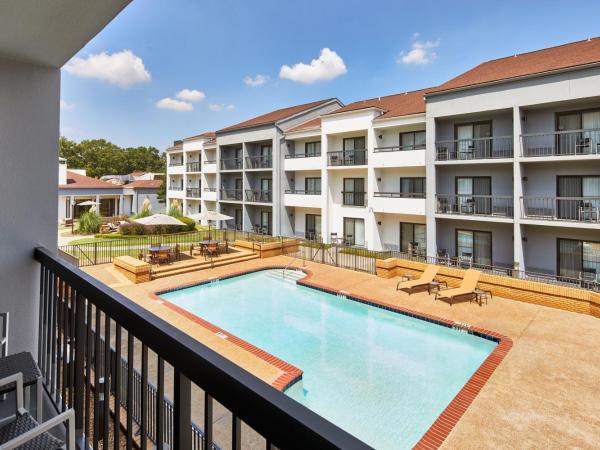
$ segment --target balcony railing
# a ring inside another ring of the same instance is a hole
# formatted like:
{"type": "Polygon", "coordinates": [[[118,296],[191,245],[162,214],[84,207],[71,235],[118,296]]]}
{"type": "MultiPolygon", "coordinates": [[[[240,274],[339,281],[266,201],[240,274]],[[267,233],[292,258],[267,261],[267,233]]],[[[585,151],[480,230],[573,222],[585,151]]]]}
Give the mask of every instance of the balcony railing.
{"type": "Polygon", "coordinates": [[[169,167],[183,166],[183,160],[177,161],[179,160],[173,160],[169,161],[169,167]]]}
{"type": "Polygon", "coordinates": [[[579,155],[593,155],[600,154],[600,129],[589,129],[587,130],[575,130],[528,134],[522,134],[522,156],[527,157],[560,156],[579,155]]]}
{"type": "Polygon", "coordinates": [[[286,195],[287,194],[306,195],[321,195],[321,191],[319,190],[297,190],[293,189],[291,190],[285,190],[286,195]]]}
{"type": "Polygon", "coordinates": [[[243,197],[243,191],[240,189],[221,189],[221,200],[227,200],[242,201],[243,197]]]}
{"type": "Polygon", "coordinates": [[[243,161],[242,158],[231,158],[227,159],[221,159],[220,162],[221,170],[242,170],[243,165],[243,161]]]}
{"type": "Polygon", "coordinates": [[[474,195],[438,194],[436,197],[436,212],[444,214],[484,216],[488,216],[512,218],[514,214],[513,196],[474,195]]]}
{"type": "Polygon", "coordinates": [[[392,198],[413,198],[422,199],[426,198],[426,194],[418,192],[409,192],[411,193],[403,192],[375,192],[373,197],[392,198]]]}
{"type": "Polygon", "coordinates": [[[177,191],[181,191],[183,190],[183,186],[174,185],[170,185],[168,189],[168,190],[177,191]]]}
{"type": "Polygon", "coordinates": [[[45,249],[37,248],[34,257],[41,264],[39,297],[38,360],[46,390],[58,411],[74,410],[78,448],[121,448],[123,443],[129,448],[154,446],[158,449],[168,448],[196,450],[216,448],[215,435],[233,449],[244,448],[256,439],[255,431],[265,439],[267,448],[370,448],[354,437],[270,386],[182,331],[45,249]],[[195,401],[202,402],[203,416],[202,429],[192,421],[192,393],[195,401]],[[216,416],[215,407],[225,410],[217,413],[229,415],[227,425],[221,425],[224,421],[216,416]],[[174,392],[170,400],[166,392],[174,392]],[[156,379],[156,386],[149,382],[156,379]]]}
{"type": "Polygon", "coordinates": [[[343,199],[343,205],[348,206],[366,206],[366,192],[342,191],[343,199]]]}
{"type": "Polygon", "coordinates": [[[216,192],[216,188],[212,187],[206,187],[202,190],[204,190],[204,192],[216,192]]]}
{"type": "Polygon", "coordinates": [[[272,190],[256,190],[246,189],[246,200],[250,202],[256,202],[267,203],[272,202],[272,190]]]}
{"type": "Polygon", "coordinates": [[[374,148],[374,153],[392,152],[401,151],[424,150],[426,149],[426,145],[417,145],[403,146],[400,145],[396,146],[386,146],[378,147],[374,148]]]}
{"type": "Polygon", "coordinates": [[[187,188],[186,191],[186,195],[187,197],[196,198],[200,198],[201,194],[201,189],[199,188],[187,188]]]}
{"type": "Polygon", "coordinates": [[[272,168],[272,157],[269,155],[265,156],[252,156],[246,157],[246,169],[253,169],[272,168]]]}
{"type": "Polygon", "coordinates": [[[355,150],[348,150],[327,152],[329,166],[345,166],[366,165],[368,157],[367,156],[367,149],[357,149],[355,150]]]}
{"type": "Polygon", "coordinates": [[[216,164],[216,160],[206,160],[202,163],[206,165],[212,164],[216,164]]]}
{"type": "Polygon", "coordinates": [[[508,158],[513,158],[513,136],[501,136],[495,137],[452,140],[436,141],[436,160],[440,161],[463,160],[491,159],[508,158]]]}
{"type": "Polygon", "coordinates": [[[587,222],[596,223],[600,222],[600,197],[540,197],[526,196],[522,198],[522,217],[535,219],[564,221],[587,222]]]}
{"type": "Polygon", "coordinates": [[[285,159],[305,158],[318,157],[322,156],[321,155],[320,151],[319,153],[307,153],[309,154],[303,153],[291,154],[285,155],[285,159]]]}
{"type": "Polygon", "coordinates": [[[201,163],[199,162],[188,162],[186,166],[186,171],[189,172],[200,172],[201,170],[201,163]]]}

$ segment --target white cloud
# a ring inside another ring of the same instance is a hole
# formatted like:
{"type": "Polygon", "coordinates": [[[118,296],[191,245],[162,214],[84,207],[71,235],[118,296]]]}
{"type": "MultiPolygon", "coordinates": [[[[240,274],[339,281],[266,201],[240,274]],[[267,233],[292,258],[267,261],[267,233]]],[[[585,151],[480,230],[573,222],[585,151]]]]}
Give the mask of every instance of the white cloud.
{"type": "Polygon", "coordinates": [[[125,50],[109,54],[105,52],[90,55],[86,58],[75,57],[64,67],[65,71],[74,75],[82,77],[99,79],[126,89],[138,83],[148,82],[151,80],[151,76],[140,57],[136,56],[131,50],[125,50]]]}
{"type": "Polygon", "coordinates": [[[183,89],[176,94],[176,98],[186,101],[191,102],[198,102],[204,100],[206,97],[205,93],[201,91],[193,89],[192,90],[188,89],[183,89]]]}
{"type": "Polygon", "coordinates": [[[420,36],[420,33],[413,33],[413,42],[411,50],[407,52],[401,52],[399,58],[397,59],[397,63],[423,65],[431,63],[437,58],[437,54],[433,49],[437,48],[440,43],[439,39],[435,41],[428,40],[422,41],[415,40],[420,36]]]}
{"type": "Polygon", "coordinates": [[[156,107],[162,109],[169,109],[179,111],[193,111],[193,106],[191,103],[174,99],[168,97],[160,100],[156,103],[156,107]]]}
{"type": "Polygon", "coordinates": [[[60,101],[60,109],[64,111],[70,111],[74,109],[75,105],[66,101],[62,99],[60,101]]]}
{"type": "Polygon", "coordinates": [[[244,78],[244,83],[249,86],[254,87],[256,87],[264,84],[268,81],[269,77],[261,74],[257,74],[254,78],[247,76],[244,78]]]}
{"type": "Polygon", "coordinates": [[[234,109],[234,105],[230,104],[229,105],[225,104],[210,104],[209,107],[210,110],[215,111],[223,111],[225,110],[230,111],[234,109]]]}
{"type": "Polygon", "coordinates": [[[295,64],[291,67],[287,65],[283,65],[280,70],[280,77],[303,83],[309,84],[318,81],[327,80],[335,78],[346,73],[347,69],[342,58],[334,51],[327,48],[323,48],[318,59],[313,59],[310,64],[300,63],[295,64]]]}

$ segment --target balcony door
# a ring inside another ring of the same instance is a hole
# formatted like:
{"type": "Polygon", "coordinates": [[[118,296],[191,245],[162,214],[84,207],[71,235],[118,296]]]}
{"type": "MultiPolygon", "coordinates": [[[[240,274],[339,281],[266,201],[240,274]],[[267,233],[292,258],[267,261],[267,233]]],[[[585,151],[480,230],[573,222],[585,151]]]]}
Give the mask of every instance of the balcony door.
{"type": "Polygon", "coordinates": [[[236,230],[242,230],[243,228],[243,212],[241,208],[236,208],[235,211],[234,221],[234,225],[236,230]]]}
{"type": "Polygon", "coordinates": [[[557,176],[557,196],[558,218],[568,220],[582,220],[588,218],[598,220],[597,211],[600,206],[600,176],[557,176]]]}
{"type": "Polygon", "coordinates": [[[343,151],[344,160],[350,165],[362,165],[366,164],[366,142],[365,137],[355,137],[351,138],[343,138],[343,151]]]}
{"type": "Polygon", "coordinates": [[[271,163],[272,147],[271,145],[261,145],[260,150],[261,161],[259,165],[259,167],[271,167],[271,163]]]}
{"type": "Polygon", "coordinates": [[[422,224],[406,223],[400,223],[400,251],[414,255],[426,255],[426,225],[422,224]]]}
{"type": "Polygon", "coordinates": [[[345,217],[343,220],[344,230],[344,242],[350,245],[365,246],[365,232],[364,219],[353,218],[349,218],[345,217]]]}
{"type": "Polygon", "coordinates": [[[309,214],[305,214],[305,238],[313,240],[320,239],[321,235],[321,215],[309,214]]]}
{"type": "Polygon", "coordinates": [[[455,182],[456,203],[455,207],[460,214],[491,214],[491,177],[456,177],[455,182]]]}
{"type": "Polygon", "coordinates": [[[485,231],[461,230],[457,229],[455,238],[456,242],[456,257],[465,261],[472,261],[472,263],[477,264],[491,266],[492,264],[492,233],[485,231]]]}
{"type": "Polygon", "coordinates": [[[400,189],[401,197],[416,198],[425,198],[425,193],[426,179],[423,177],[400,177],[400,189]]]}
{"type": "Polygon", "coordinates": [[[400,137],[399,141],[400,145],[400,150],[408,150],[425,149],[426,143],[426,131],[416,131],[414,132],[408,132],[400,133],[400,137]]]}
{"type": "Polygon", "coordinates": [[[364,206],[365,192],[365,187],[364,178],[344,178],[343,183],[343,204],[350,206],[364,206]]]}
{"type": "Polygon", "coordinates": [[[260,222],[261,232],[265,234],[271,234],[272,211],[261,211],[260,214],[260,222]]]}
{"type": "Polygon", "coordinates": [[[557,241],[557,275],[565,277],[579,279],[590,281],[600,281],[600,242],[597,242],[559,238],[557,241]]]}
{"type": "Polygon", "coordinates": [[[317,195],[321,193],[321,178],[319,177],[308,177],[306,178],[305,179],[305,193],[308,194],[313,194],[317,195]]]}
{"type": "Polygon", "coordinates": [[[600,139],[600,111],[588,111],[561,113],[557,114],[556,123],[557,131],[564,132],[557,135],[557,154],[582,154],[597,153],[599,149],[600,139]]]}
{"type": "Polygon", "coordinates": [[[262,178],[260,181],[260,191],[261,189],[260,196],[262,201],[271,201],[272,183],[272,179],[270,178],[262,178]]]}
{"type": "Polygon", "coordinates": [[[492,139],[484,139],[492,137],[492,121],[482,122],[455,125],[455,138],[457,141],[457,159],[475,159],[490,158],[492,151],[492,139]]]}

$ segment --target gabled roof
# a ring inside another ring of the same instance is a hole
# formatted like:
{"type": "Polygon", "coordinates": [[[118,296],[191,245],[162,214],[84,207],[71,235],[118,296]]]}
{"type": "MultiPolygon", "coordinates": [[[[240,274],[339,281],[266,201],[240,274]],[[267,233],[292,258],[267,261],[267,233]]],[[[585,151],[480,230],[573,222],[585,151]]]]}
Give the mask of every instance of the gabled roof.
{"type": "Polygon", "coordinates": [[[428,93],[435,93],[449,90],[472,87],[492,82],[507,81],[524,76],[539,75],[550,72],[583,66],[600,62],[600,38],[596,37],[588,40],[580,41],[493,60],[485,62],[435,88],[428,90],[428,93]]]}
{"type": "Polygon", "coordinates": [[[316,117],[306,122],[296,126],[286,131],[288,132],[286,133],[311,130],[318,129],[321,127],[321,119],[320,117],[316,117]]]}
{"type": "Polygon", "coordinates": [[[75,172],[67,170],[67,184],[59,185],[59,189],[120,189],[121,186],[106,182],[100,179],[94,178],[79,174],[75,172]]]}
{"type": "Polygon", "coordinates": [[[297,114],[325,104],[337,99],[334,98],[326,99],[279,109],[253,118],[225,128],[217,131],[217,133],[231,131],[258,126],[274,124],[279,121],[288,118],[297,114]]]}
{"type": "Polygon", "coordinates": [[[184,138],[182,141],[196,140],[197,139],[202,138],[206,141],[210,141],[215,139],[217,134],[213,131],[208,131],[210,132],[205,132],[197,135],[184,138]]]}
{"type": "Polygon", "coordinates": [[[134,188],[132,189],[141,188],[158,188],[161,186],[162,180],[158,179],[154,180],[136,180],[124,185],[123,188],[134,188]]]}
{"type": "Polygon", "coordinates": [[[381,110],[383,114],[377,117],[375,120],[387,119],[393,117],[425,113],[425,109],[424,94],[430,89],[422,89],[420,90],[408,92],[354,102],[326,114],[325,116],[330,116],[341,113],[366,109],[375,108],[381,110]]]}

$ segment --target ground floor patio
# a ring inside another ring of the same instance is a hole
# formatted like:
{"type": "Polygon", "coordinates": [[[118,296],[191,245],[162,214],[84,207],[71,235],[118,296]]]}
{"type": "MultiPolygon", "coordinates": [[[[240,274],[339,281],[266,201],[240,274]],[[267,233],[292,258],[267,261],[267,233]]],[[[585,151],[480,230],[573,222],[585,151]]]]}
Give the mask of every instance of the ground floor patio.
{"type": "MultiPolygon", "coordinates": [[[[594,448],[600,440],[600,409],[598,380],[600,376],[600,354],[595,351],[595,345],[600,339],[600,320],[593,317],[496,297],[483,307],[468,302],[452,305],[434,301],[426,292],[410,295],[395,291],[396,279],[383,279],[372,275],[310,262],[305,265],[313,274],[311,282],[358,296],[486,329],[505,335],[513,341],[513,346],[443,443],[445,448],[594,448]]],[[[194,320],[171,309],[155,296],[156,292],[229,274],[268,266],[289,264],[292,259],[281,256],[264,259],[258,259],[159,279],[135,285],[109,265],[88,266],[85,271],[251,372],[271,385],[282,375],[282,369],[234,343],[220,338],[194,320]]],[[[220,446],[227,448],[232,416],[219,406],[214,417],[215,439],[220,446]]],[[[247,432],[243,448],[259,448],[265,444],[247,432]]],[[[202,425],[202,402],[193,402],[193,420],[202,425]]],[[[302,266],[302,261],[295,261],[294,265],[302,266]]]]}

